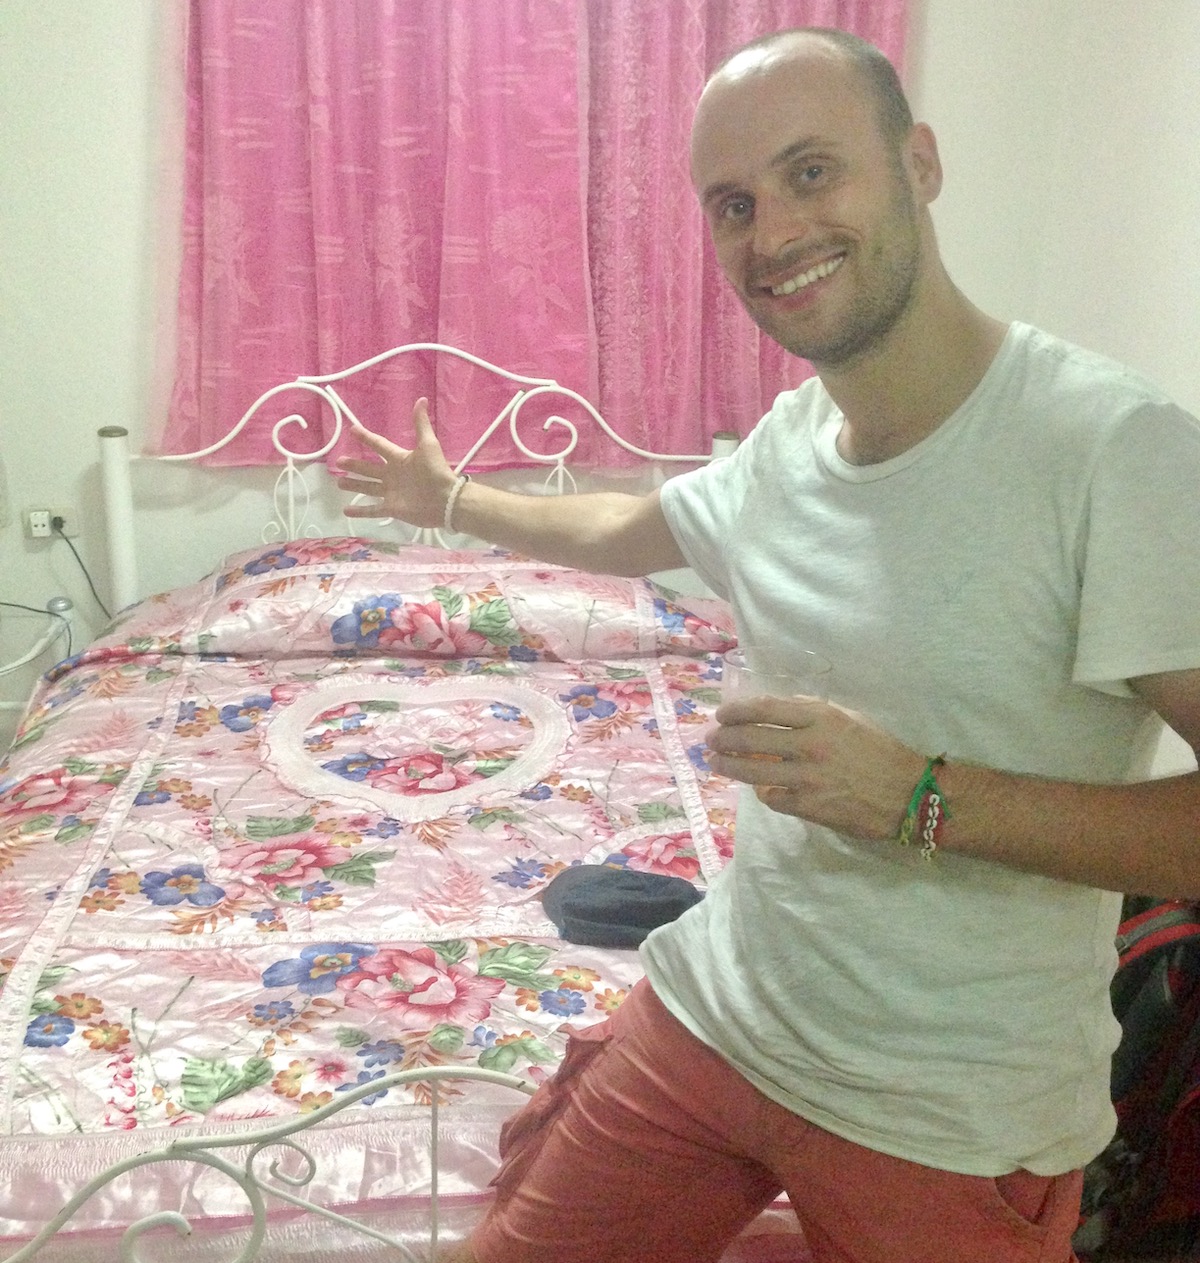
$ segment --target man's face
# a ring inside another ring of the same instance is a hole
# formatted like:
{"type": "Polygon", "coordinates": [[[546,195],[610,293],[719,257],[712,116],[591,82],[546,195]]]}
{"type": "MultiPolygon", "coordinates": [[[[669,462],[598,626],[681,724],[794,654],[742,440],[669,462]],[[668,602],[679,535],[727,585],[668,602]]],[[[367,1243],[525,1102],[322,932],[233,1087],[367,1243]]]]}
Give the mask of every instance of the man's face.
{"type": "Polygon", "coordinates": [[[710,84],[700,102],[693,131],[692,176],[711,231],[719,263],[756,324],[789,351],[820,366],[841,366],[878,346],[909,306],[920,269],[923,249],[918,215],[919,203],[899,156],[882,135],[873,98],[855,70],[820,45],[782,58],[777,53],[735,60],[710,84]]]}

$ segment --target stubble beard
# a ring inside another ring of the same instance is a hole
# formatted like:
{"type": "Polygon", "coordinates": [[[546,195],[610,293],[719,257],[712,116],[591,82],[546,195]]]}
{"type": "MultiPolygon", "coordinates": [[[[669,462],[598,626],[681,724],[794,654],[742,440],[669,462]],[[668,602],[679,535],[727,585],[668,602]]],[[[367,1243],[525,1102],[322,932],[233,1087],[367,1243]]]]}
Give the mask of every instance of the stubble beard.
{"type": "MultiPolygon", "coordinates": [[[[853,297],[849,310],[826,332],[792,329],[786,320],[776,319],[745,304],[754,322],[786,351],[821,368],[841,368],[881,346],[912,304],[920,268],[921,240],[912,202],[899,190],[892,206],[891,227],[865,258],[861,271],[868,281],[853,297]]],[[[853,264],[851,255],[842,267],[853,264]]]]}

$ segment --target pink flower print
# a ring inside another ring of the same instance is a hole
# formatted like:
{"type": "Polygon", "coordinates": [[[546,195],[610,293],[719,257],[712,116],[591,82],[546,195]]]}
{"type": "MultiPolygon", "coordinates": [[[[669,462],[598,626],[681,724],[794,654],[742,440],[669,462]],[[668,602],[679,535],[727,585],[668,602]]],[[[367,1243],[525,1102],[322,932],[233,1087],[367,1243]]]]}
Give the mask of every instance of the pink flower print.
{"type": "Polygon", "coordinates": [[[361,961],[358,969],[339,978],[336,986],[344,993],[347,1007],[386,1010],[389,1022],[407,1030],[430,1030],[443,1023],[470,1025],[484,1020],[491,1011],[491,1000],[503,990],[505,984],[502,979],[478,976],[459,964],[446,966],[430,948],[419,947],[410,952],[397,949],[384,949],[361,961]]]}
{"type": "Polygon", "coordinates": [[[313,1072],[320,1083],[340,1083],[346,1078],[349,1068],[346,1062],[337,1056],[330,1055],[317,1063],[313,1072]]]}
{"type": "Polygon", "coordinates": [[[468,657],[483,652],[489,646],[486,638],[449,619],[440,603],[433,601],[426,604],[400,604],[389,611],[389,625],[381,627],[379,633],[379,646],[403,647],[416,652],[448,657],[468,657]]]}
{"type": "Polygon", "coordinates": [[[408,796],[449,791],[470,783],[473,778],[460,764],[448,762],[445,757],[434,752],[426,752],[401,759],[388,760],[384,768],[376,772],[369,772],[366,779],[373,787],[408,796]]]}
{"type": "Polygon", "coordinates": [[[232,873],[243,879],[252,879],[271,887],[278,885],[302,886],[323,876],[323,869],[345,862],[347,853],[344,848],[330,844],[326,839],[309,836],[290,835],[244,844],[221,853],[219,870],[232,873]]]}
{"type": "Polygon", "coordinates": [[[17,788],[11,797],[10,804],[0,816],[1,821],[8,815],[18,820],[48,813],[64,816],[80,812],[102,794],[110,790],[111,786],[97,785],[95,781],[74,776],[60,766],[47,774],[30,777],[17,788]]]}
{"type": "Polygon", "coordinates": [[[653,703],[653,695],[648,681],[644,679],[611,680],[600,686],[601,694],[615,701],[621,709],[643,709],[651,707],[653,703]]]}
{"type": "Polygon", "coordinates": [[[632,842],[623,848],[623,852],[628,858],[627,867],[638,871],[659,873],[681,877],[691,881],[699,875],[700,868],[688,834],[669,835],[652,835],[632,842]]]}
{"type": "Polygon", "coordinates": [[[713,830],[712,835],[717,852],[721,859],[727,861],[732,858],[734,847],[734,838],[731,830],[718,828],[713,830]]]}
{"type": "Polygon", "coordinates": [[[362,560],[369,556],[369,546],[362,540],[356,537],[323,537],[311,540],[301,539],[289,541],[287,549],[298,565],[315,564],[334,558],[350,554],[350,560],[362,560]]]}

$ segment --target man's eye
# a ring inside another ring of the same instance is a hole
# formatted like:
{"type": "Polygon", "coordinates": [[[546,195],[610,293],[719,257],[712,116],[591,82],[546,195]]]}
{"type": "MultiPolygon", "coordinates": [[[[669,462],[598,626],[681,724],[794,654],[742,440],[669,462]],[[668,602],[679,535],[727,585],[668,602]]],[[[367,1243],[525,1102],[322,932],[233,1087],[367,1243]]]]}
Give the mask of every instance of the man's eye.
{"type": "Polygon", "coordinates": [[[795,192],[808,192],[819,186],[823,186],[830,181],[833,168],[826,162],[807,161],[799,163],[788,172],[788,183],[795,192]]]}
{"type": "Polygon", "coordinates": [[[749,218],[753,210],[753,200],[748,197],[732,197],[722,203],[719,209],[719,217],[723,220],[731,222],[738,222],[749,218]]]}

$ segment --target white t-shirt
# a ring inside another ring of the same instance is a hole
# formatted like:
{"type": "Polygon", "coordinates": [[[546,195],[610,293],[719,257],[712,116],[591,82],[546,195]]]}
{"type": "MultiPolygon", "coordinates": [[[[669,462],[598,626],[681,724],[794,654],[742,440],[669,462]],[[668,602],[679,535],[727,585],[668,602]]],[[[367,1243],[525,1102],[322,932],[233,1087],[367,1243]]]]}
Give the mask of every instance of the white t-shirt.
{"type": "MultiPolygon", "coordinates": [[[[1015,772],[1086,782],[1115,782],[1141,775],[1162,726],[1124,681],[1136,675],[1200,666],[1200,424],[1133,372],[1023,325],[1014,325],[976,392],[934,434],[893,460],[849,466],[834,448],[842,417],[816,378],[783,395],[732,457],[669,481],[662,490],[663,511],[691,566],[733,606],[744,641],[814,649],[835,664],[832,700],[864,713],[916,750],[1015,772]]],[[[1083,1165],[1111,1138],[1110,1057],[1119,1033],[1108,999],[1120,896],[941,851],[927,863],[915,848],[858,840],[772,812],[743,790],[734,859],[702,903],[648,938],[642,953],[653,988],[674,1014],[770,1097],[824,1128],[869,1147],[942,1169],[994,1177],[1020,1166],[1047,1176],[1083,1165]]]]}

